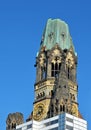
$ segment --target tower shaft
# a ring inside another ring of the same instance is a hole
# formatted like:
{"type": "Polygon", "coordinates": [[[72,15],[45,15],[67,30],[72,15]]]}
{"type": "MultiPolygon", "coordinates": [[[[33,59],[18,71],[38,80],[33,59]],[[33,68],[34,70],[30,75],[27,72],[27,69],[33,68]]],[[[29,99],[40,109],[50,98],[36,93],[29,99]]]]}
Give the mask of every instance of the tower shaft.
{"type": "Polygon", "coordinates": [[[66,112],[73,115],[78,116],[78,104],[77,100],[78,88],[76,80],[76,72],[77,62],[77,58],[72,40],[69,32],[68,25],[64,22],[58,19],[53,20],[49,19],[47,23],[46,27],[43,34],[40,46],[40,49],[36,58],[36,81],[34,89],[35,89],[35,98],[34,103],[33,118],[40,121],[41,120],[50,117],[52,117],[61,113],[66,112]]]}

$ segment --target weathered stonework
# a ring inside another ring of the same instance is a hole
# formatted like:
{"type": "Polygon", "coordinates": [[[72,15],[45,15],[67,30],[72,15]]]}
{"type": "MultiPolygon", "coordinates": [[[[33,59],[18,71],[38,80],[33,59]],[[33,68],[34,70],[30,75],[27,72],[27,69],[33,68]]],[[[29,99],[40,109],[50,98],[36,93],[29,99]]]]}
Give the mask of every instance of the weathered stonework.
{"type": "Polygon", "coordinates": [[[75,51],[70,34],[68,28],[68,27],[64,22],[57,20],[49,20],[49,21],[46,26],[46,28],[43,35],[43,40],[41,44],[40,50],[37,56],[36,61],[36,70],[37,74],[36,74],[35,93],[35,97],[33,114],[35,120],[38,120],[38,118],[35,118],[35,113],[38,114],[37,112],[36,105],[42,103],[46,105],[45,108],[45,114],[40,117],[39,120],[43,120],[45,118],[51,117],[59,114],[65,112],[69,113],[73,115],[78,116],[78,105],[77,100],[78,88],[76,80],[76,73],[77,61],[77,57],[75,51]],[[55,30],[56,32],[51,31],[51,30],[55,30]],[[60,33],[60,38],[58,34],[58,33],[60,33]],[[58,43],[54,41],[59,41],[59,43],[58,43]],[[55,36],[56,33],[56,38],[55,36]],[[59,29],[58,27],[59,25],[59,29]],[[50,31],[50,35],[49,33],[50,31]]]}
{"type": "MultiPolygon", "coordinates": [[[[34,87],[35,96],[33,106],[33,110],[31,114],[27,120],[26,121],[32,120],[33,119],[39,121],[65,112],[75,116],[78,117],[82,118],[79,111],[78,110],[78,101],[77,103],[78,87],[76,77],[77,59],[77,55],[75,51],[74,46],[72,42],[72,39],[69,32],[68,26],[65,22],[58,19],[53,20],[49,19],[43,34],[40,46],[39,52],[37,53],[35,66],[36,68],[36,81],[34,87]]],[[[7,130],[12,130],[16,127],[15,126],[20,124],[23,123],[23,115],[20,113],[12,113],[14,114],[9,114],[6,122],[7,126],[7,130]]]]}
{"type": "Polygon", "coordinates": [[[23,114],[18,112],[10,114],[9,114],[6,121],[7,127],[6,125],[6,130],[13,130],[17,127],[15,126],[21,124],[24,122],[23,118],[23,114]]]}

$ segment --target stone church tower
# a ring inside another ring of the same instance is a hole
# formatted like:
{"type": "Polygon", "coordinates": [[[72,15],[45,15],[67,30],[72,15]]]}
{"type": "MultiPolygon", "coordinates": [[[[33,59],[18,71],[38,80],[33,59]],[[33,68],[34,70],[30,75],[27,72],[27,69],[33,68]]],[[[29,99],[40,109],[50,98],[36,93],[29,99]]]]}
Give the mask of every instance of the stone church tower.
{"type": "Polygon", "coordinates": [[[34,119],[39,121],[49,117],[52,117],[56,115],[60,114],[64,112],[69,113],[78,117],[79,116],[78,107],[77,97],[78,89],[76,78],[77,57],[77,55],[75,51],[71,36],[70,35],[68,26],[65,22],[58,19],[53,19],[55,20],[49,19],[46,25],[42,38],[39,51],[36,58],[36,65],[35,63],[36,69],[36,81],[34,89],[35,93],[34,108],[33,113],[33,117],[34,119]]]}
{"type": "MultiPolygon", "coordinates": [[[[35,121],[40,121],[47,118],[56,116],[65,112],[77,117],[81,117],[81,116],[78,110],[78,103],[77,99],[78,91],[78,87],[76,79],[77,58],[77,57],[69,30],[68,26],[65,22],[58,19],[49,19],[47,22],[42,38],[40,45],[40,48],[38,53],[37,53],[35,66],[36,68],[36,79],[34,87],[35,96],[33,106],[33,111],[31,115],[27,120],[28,121],[32,119],[37,120],[35,121]]],[[[20,113],[17,113],[13,114],[9,114],[9,115],[6,122],[7,124],[7,130],[12,130],[16,127],[15,126],[20,124],[23,123],[23,115],[20,113]]]]}

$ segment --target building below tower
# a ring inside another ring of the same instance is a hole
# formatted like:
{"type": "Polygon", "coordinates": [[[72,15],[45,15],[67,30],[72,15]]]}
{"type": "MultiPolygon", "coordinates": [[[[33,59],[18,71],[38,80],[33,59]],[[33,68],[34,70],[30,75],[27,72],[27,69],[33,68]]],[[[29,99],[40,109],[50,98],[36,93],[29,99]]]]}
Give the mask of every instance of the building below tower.
{"type": "Polygon", "coordinates": [[[16,126],[16,130],[87,130],[87,121],[84,120],[80,118],[74,116],[67,113],[65,113],[58,115],[41,121],[39,121],[31,120],[31,121],[24,123],[20,125],[16,126]]]}

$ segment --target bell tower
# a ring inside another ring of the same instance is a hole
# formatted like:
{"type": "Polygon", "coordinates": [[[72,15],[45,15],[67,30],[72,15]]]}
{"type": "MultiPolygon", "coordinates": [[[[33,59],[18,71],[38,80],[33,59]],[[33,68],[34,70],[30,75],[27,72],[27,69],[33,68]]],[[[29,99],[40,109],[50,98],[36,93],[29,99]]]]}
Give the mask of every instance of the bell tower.
{"type": "Polygon", "coordinates": [[[78,109],[77,95],[78,93],[78,87],[76,79],[77,56],[77,55],[75,51],[71,36],[70,35],[68,26],[65,22],[60,20],[61,19],[49,19],[47,22],[42,38],[39,51],[37,54],[35,68],[36,66],[36,81],[34,86],[35,96],[34,103],[33,116],[34,120],[40,121],[49,117],[52,117],[56,115],[60,114],[64,112],[71,114],[78,117],[79,114],[78,109]]]}
{"type": "Polygon", "coordinates": [[[34,96],[35,94],[33,105],[33,110],[28,118],[25,123],[24,123],[22,114],[18,112],[14,113],[8,115],[6,122],[6,130],[31,130],[29,129],[36,130],[44,130],[42,129],[49,130],[79,130],[77,129],[83,130],[87,130],[87,121],[83,119],[78,109],[78,105],[79,105],[77,100],[78,94],[78,87],[76,74],[77,70],[77,54],[75,50],[69,30],[68,26],[65,22],[60,20],[61,19],[48,19],[47,24],[46,24],[40,45],[40,47],[36,57],[35,68],[36,66],[36,78],[34,86],[34,96]]]}

